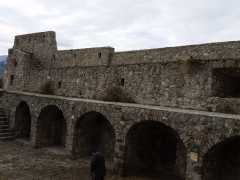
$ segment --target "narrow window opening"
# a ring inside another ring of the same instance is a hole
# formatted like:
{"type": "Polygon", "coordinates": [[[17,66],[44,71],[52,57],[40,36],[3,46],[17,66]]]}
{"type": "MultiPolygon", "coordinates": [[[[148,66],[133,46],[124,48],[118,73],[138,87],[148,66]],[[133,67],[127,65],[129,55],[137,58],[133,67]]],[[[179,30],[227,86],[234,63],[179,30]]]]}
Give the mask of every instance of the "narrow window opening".
{"type": "Polygon", "coordinates": [[[17,60],[16,59],[12,59],[12,61],[15,68],[17,65],[17,60]]]}
{"type": "Polygon", "coordinates": [[[58,88],[61,88],[62,86],[62,82],[60,80],[58,83],[58,88]]]}
{"type": "Polygon", "coordinates": [[[125,80],[126,79],[122,78],[120,84],[122,86],[124,86],[125,82],[125,80]]]}
{"type": "Polygon", "coordinates": [[[30,53],[30,58],[33,59],[34,57],[33,53],[30,53]]]}
{"type": "Polygon", "coordinates": [[[100,58],[102,57],[102,53],[100,51],[98,54],[99,59],[100,58]]]}
{"type": "Polygon", "coordinates": [[[14,77],[14,75],[11,75],[10,78],[10,85],[13,85],[14,77]]]}

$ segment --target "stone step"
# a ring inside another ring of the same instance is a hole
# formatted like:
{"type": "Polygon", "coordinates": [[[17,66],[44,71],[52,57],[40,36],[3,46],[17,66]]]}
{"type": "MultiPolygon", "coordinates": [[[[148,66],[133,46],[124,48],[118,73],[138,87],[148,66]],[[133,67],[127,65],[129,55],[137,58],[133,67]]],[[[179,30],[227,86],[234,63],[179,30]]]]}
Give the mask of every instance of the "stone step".
{"type": "Polygon", "coordinates": [[[6,113],[5,109],[1,108],[0,109],[0,140],[9,140],[14,138],[16,133],[10,129],[9,128],[9,121],[6,115],[6,113]]]}
{"type": "Polygon", "coordinates": [[[13,131],[10,131],[6,132],[0,132],[0,137],[6,137],[11,136],[15,136],[15,133],[13,131]]]}
{"type": "Polygon", "coordinates": [[[0,133],[2,131],[11,130],[12,131],[12,129],[11,129],[7,126],[2,126],[4,127],[0,127],[0,133]]]}
{"type": "Polygon", "coordinates": [[[5,109],[4,108],[0,108],[0,112],[5,112],[5,109]]]}
{"type": "Polygon", "coordinates": [[[0,135],[2,133],[11,132],[12,130],[8,128],[4,128],[6,129],[0,129],[0,135]]]}
{"type": "Polygon", "coordinates": [[[4,108],[0,108],[0,117],[6,117],[6,110],[4,108]]]}
{"type": "Polygon", "coordinates": [[[5,129],[9,128],[9,125],[7,124],[0,124],[0,129],[5,129]]]}
{"type": "Polygon", "coordinates": [[[0,111],[0,115],[6,115],[6,112],[4,111],[0,111]]]}
{"type": "Polygon", "coordinates": [[[0,123],[2,121],[8,121],[7,117],[1,117],[0,119],[0,123]]]}
{"type": "Polygon", "coordinates": [[[0,117],[0,121],[8,121],[8,118],[6,117],[0,117]]]}
{"type": "Polygon", "coordinates": [[[9,126],[4,126],[0,127],[0,132],[4,131],[9,130],[9,126]]]}
{"type": "Polygon", "coordinates": [[[4,116],[0,116],[0,121],[3,120],[8,120],[8,117],[4,116]]]}
{"type": "Polygon", "coordinates": [[[0,121],[0,125],[8,125],[9,123],[7,120],[5,121],[0,121]]]}
{"type": "Polygon", "coordinates": [[[0,140],[11,140],[15,138],[15,135],[10,135],[6,136],[1,137],[0,135],[0,140]]]}

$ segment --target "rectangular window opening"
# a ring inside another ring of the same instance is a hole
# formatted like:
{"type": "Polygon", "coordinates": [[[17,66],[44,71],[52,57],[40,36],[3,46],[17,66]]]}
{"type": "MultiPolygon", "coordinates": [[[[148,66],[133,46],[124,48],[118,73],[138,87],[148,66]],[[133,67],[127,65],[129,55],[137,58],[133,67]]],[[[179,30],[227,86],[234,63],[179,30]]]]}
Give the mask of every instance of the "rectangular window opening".
{"type": "Polygon", "coordinates": [[[125,82],[125,79],[123,77],[120,82],[120,85],[123,86],[124,86],[125,82]]]}
{"type": "Polygon", "coordinates": [[[10,78],[10,85],[13,85],[14,77],[14,75],[11,75],[10,78]]]}
{"type": "Polygon", "coordinates": [[[102,53],[100,51],[98,54],[99,59],[100,58],[102,57],[102,53]]]}
{"type": "Polygon", "coordinates": [[[61,88],[62,86],[62,82],[60,80],[58,83],[58,88],[61,88]]]}
{"type": "Polygon", "coordinates": [[[213,96],[225,98],[238,97],[240,97],[240,68],[221,68],[217,69],[214,69],[213,72],[213,81],[212,86],[213,96]]]}

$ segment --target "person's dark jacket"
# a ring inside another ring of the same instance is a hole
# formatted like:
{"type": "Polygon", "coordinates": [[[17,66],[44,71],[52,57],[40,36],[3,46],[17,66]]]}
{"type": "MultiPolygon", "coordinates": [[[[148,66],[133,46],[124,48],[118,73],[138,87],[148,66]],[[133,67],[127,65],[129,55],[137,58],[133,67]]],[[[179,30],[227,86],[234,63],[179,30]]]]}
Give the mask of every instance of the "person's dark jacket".
{"type": "Polygon", "coordinates": [[[95,178],[95,180],[102,179],[103,179],[106,174],[105,162],[105,158],[104,157],[101,153],[98,152],[96,153],[92,156],[91,163],[91,173],[94,174],[95,178]]]}

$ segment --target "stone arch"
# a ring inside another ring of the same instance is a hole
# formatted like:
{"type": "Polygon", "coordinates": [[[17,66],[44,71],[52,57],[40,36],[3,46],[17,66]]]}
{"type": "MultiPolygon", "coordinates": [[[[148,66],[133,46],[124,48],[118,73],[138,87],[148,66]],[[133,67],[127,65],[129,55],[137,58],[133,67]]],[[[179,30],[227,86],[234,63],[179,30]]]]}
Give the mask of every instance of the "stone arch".
{"type": "Polygon", "coordinates": [[[160,122],[156,121],[141,121],[131,126],[126,136],[126,145],[124,161],[124,165],[123,172],[125,176],[140,176],[151,177],[161,179],[167,179],[180,180],[185,179],[186,169],[186,156],[187,152],[184,144],[175,130],[168,126],[160,122]]]}
{"type": "Polygon", "coordinates": [[[66,133],[67,129],[66,125],[66,121],[63,115],[63,112],[55,105],[48,105],[43,108],[42,108],[37,121],[37,146],[40,147],[54,146],[65,147],[66,133]]]}
{"type": "Polygon", "coordinates": [[[102,152],[107,159],[107,160],[111,160],[113,158],[115,141],[115,134],[114,129],[111,124],[108,120],[104,115],[100,113],[95,111],[91,111],[84,114],[77,120],[74,130],[73,154],[74,157],[79,158],[77,157],[85,158],[89,157],[93,151],[98,151],[102,152]]]}
{"type": "Polygon", "coordinates": [[[234,136],[227,138],[224,140],[216,144],[203,156],[202,175],[202,179],[205,180],[233,180],[240,179],[240,136],[238,135],[239,136],[234,136]]]}
{"type": "Polygon", "coordinates": [[[31,129],[31,118],[30,109],[28,105],[25,101],[21,101],[16,108],[15,115],[15,123],[14,128],[16,132],[18,138],[23,138],[28,140],[30,139],[31,129]]]}

